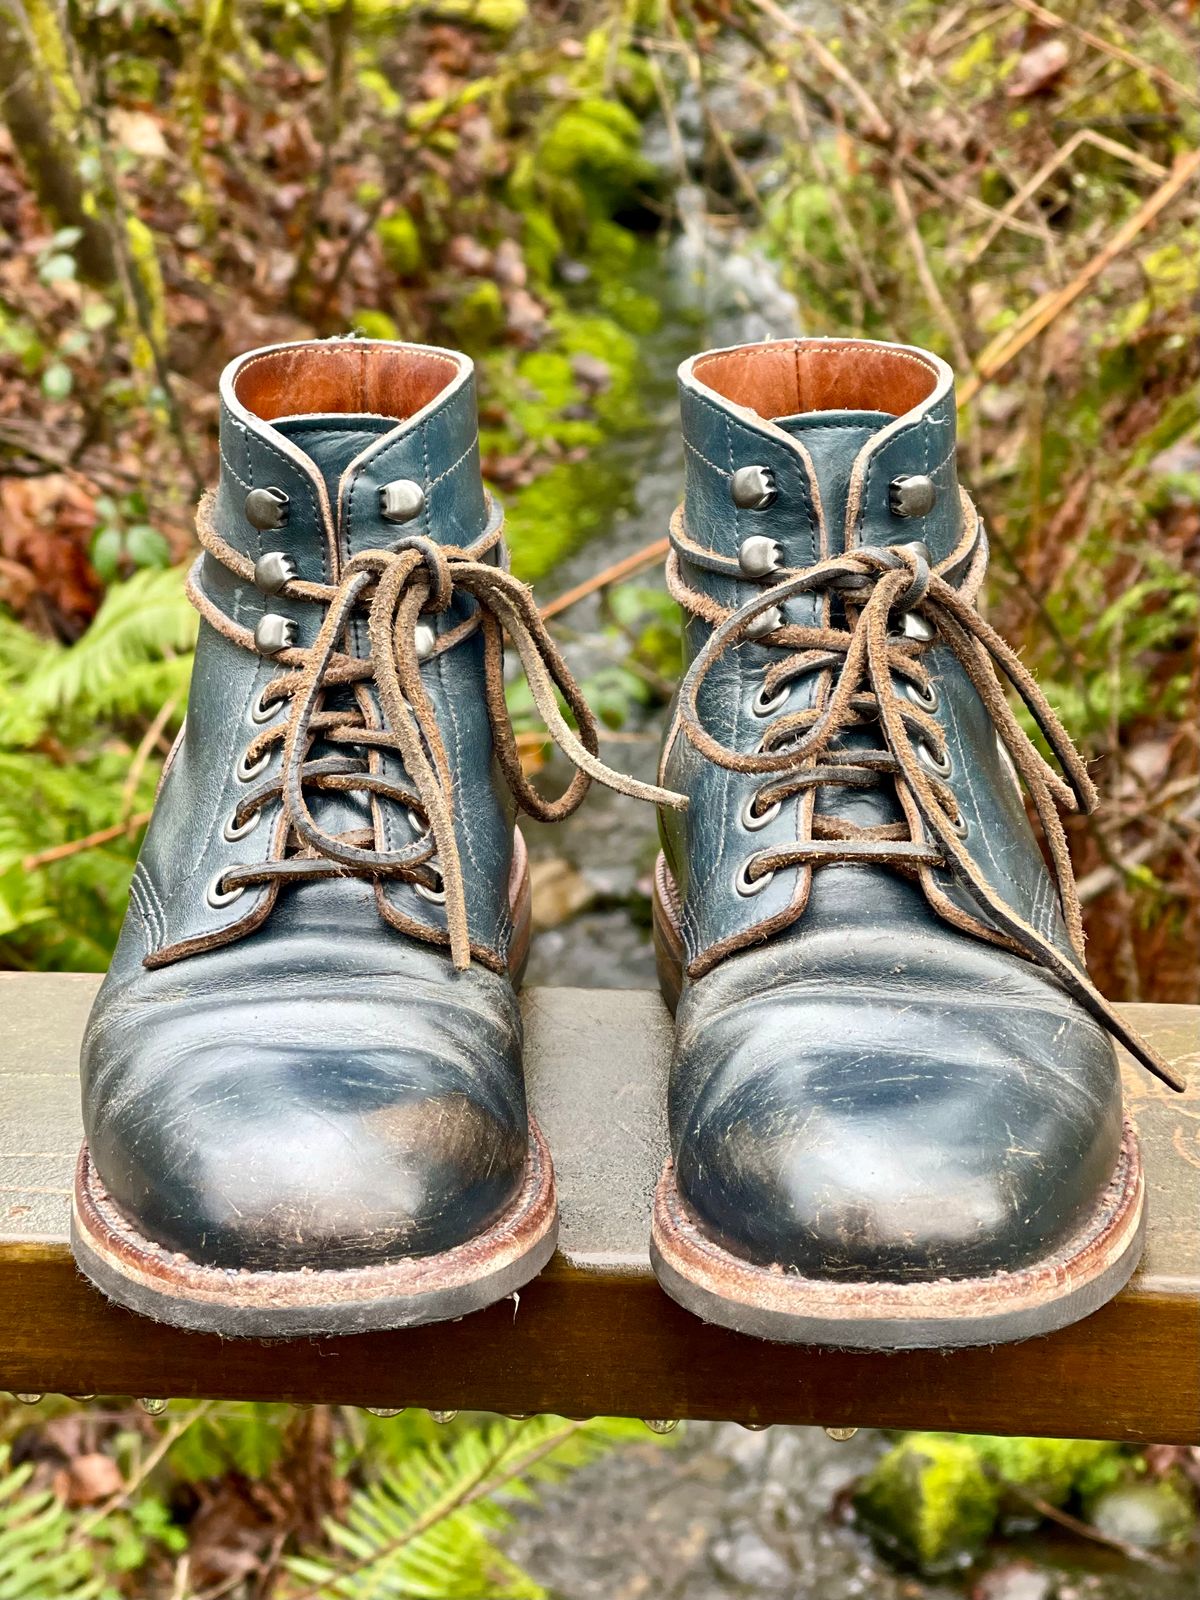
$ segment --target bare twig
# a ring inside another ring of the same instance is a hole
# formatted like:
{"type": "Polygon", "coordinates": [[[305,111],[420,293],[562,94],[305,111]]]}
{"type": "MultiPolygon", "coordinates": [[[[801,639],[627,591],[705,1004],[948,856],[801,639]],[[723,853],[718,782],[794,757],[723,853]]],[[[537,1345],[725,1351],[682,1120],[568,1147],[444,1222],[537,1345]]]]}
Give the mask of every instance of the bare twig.
{"type": "MultiPolygon", "coordinates": [[[[1164,855],[1176,846],[1177,840],[1168,832],[1164,831],[1155,837],[1144,840],[1126,852],[1115,857],[1111,862],[1088,873],[1077,882],[1077,890],[1081,903],[1088,904],[1110,891],[1122,881],[1158,856],[1164,855]]],[[[1200,788],[1190,801],[1180,809],[1172,820],[1177,825],[1200,821],[1200,788]]]]}
{"type": "Polygon", "coordinates": [[[163,1433],[155,1446],[121,1487],[89,1515],[81,1520],[74,1531],[73,1537],[81,1540],[91,1533],[99,1523],[130,1500],[182,1435],[207,1414],[215,1402],[202,1400],[187,1412],[180,1415],[163,1433]]]}
{"type": "Polygon", "coordinates": [[[822,183],[843,251],[856,270],[864,299],[878,312],[884,312],[884,303],[865,254],[859,243],[857,232],[846,209],[839,186],[833,179],[818,140],[814,136],[803,95],[794,76],[789,75],[785,85],[785,97],[794,122],[807,150],[818,180],[822,183]]]}
{"type": "Polygon", "coordinates": [[[178,708],[181,696],[177,692],[164,703],[147,729],[136,750],[122,788],[120,815],[124,820],[128,817],[143,772],[152,752],[178,708]]]}
{"type": "Polygon", "coordinates": [[[965,259],[965,266],[974,265],[986,251],[1006,223],[1082,145],[1087,144],[1128,162],[1155,179],[1162,180],[1167,174],[1167,169],[1134,148],[1087,128],[1079,130],[1027,180],[998,213],[980,241],[969,251],[965,259]]]}
{"type": "Polygon", "coordinates": [[[22,862],[22,871],[28,873],[112,842],[123,837],[131,838],[150,821],[151,811],[135,813],[125,821],[75,840],[69,841],[25,857],[22,862]]]}
{"type": "Polygon", "coordinates": [[[1140,57],[1133,52],[1049,10],[1034,0],[1011,0],[1015,6],[1035,18],[1049,29],[1066,31],[1094,49],[1119,61],[1161,84],[1181,99],[1195,106],[1200,106],[1200,94],[1188,88],[1163,68],[1140,57]]]}
{"type": "Polygon", "coordinates": [[[893,130],[877,104],[859,81],[824,43],[813,29],[799,22],[773,0],[748,0],[749,4],[759,11],[781,30],[801,40],[814,60],[851,95],[867,119],[860,131],[864,137],[883,143],[891,140],[893,130]]]}
{"type": "Polygon", "coordinates": [[[551,601],[541,608],[541,616],[547,621],[563,612],[588,596],[612,584],[623,580],[664,559],[669,549],[669,539],[663,538],[646,546],[595,574],[551,601]]]}
{"type": "Polygon", "coordinates": [[[674,4],[682,5],[695,28],[696,20],[686,0],[673,0],[663,11],[668,24],[683,54],[683,58],[709,132],[746,201],[762,221],[766,218],[762,197],[756,184],[737,155],[727,134],[719,119],[713,112],[708,97],[701,58],[684,37],[674,12],[674,4]]]}
{"type": "Polygon", "coordinates": [[[332,181],[335,148],[342,129],[346,70],[355,20],[355,0],[343,0],[340,5],[328,12],[326,21],[329,55],[326,83],[326,103],[322,129],[320,162],[308,195],[302,233],[288,290],[288,299],[293,308],[299,308],[310,285],[321,207],[332,181]]]}
{"type": "Polygon", "coordinates": [[[1046,1519],[1089,1541],[1113,1549],[1132,1561],[1166,1571],[1172,1570],[1169,1563],[1138,1546],[1112,1535],[1106,1534],[1092,1524],[1074,1516],[1025,1488],[1012,1484],[1006,1484],[1006,1489],[1046,1519]]]}
{"type": "Polygon", "coordinates": [[[935,316],[945,332],[960,370],[967,371],[971,365],[971,359],[957,323],[940,289],[932,271],[907,190],[898,172],[893,172],[889,186],[911,252],[918,277],[935,316]]]}
{"type": "Polygon", "coordinates": [[[976,394],[981,383],[993,377],[1057,319],[1123,251],[1127,249],[1200,172],[1200,150],[1193,150],[1178,158],[1170,175],[1136,212],[1119,227],[1105,244],[1066,286],[1042,295],[1009,327],[987,346],[975,363],[975,371],[964,383],[959,403],[965,403],[976,394]]]}

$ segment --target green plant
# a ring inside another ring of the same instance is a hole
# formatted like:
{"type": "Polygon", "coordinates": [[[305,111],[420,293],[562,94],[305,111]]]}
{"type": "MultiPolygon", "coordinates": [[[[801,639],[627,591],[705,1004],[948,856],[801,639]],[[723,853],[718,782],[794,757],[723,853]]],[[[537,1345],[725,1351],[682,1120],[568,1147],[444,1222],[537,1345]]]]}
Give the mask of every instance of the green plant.
{"type": "Polygon", "coordinates": [[[151,802],[168,728],[183,716],[196,623],[177,570],[146,570],[110,588],[92,624],[73,646],[44,640],[0,613],[0,963],[20,967],[103,970],[120,926],[143,817],[151,802]]]}
{"type": "Polygon", "coordinates": [[[11,1466],[9,1446],[0,1446],[0,1597],[4,1600],[119,1600],[119,1592],[96,1567],[95,1551],[75,1538],[76,1519],[50,1490],[29,1488],[33,1465],[11,1466]]]}
{"type": "Polygon", "coordinates": [[[299,1586],[283,1592],[292,1600],[318,1594],[342,1600],[410,1596],[439,1600],[539,1600],[546,1592],[497,1549],[493,1537],[509,1523],[511,1513],[504,1500],[528,1499],[542,1486],[574,1471],[614,1445],[645,1434],[641,1424],[615,1418],[580,1423],[543,1415],[518,1422],[497,1421],[472,1427],[445,1445],[435,1442],[404,1457],[354,1494],[343,1521],[327,1524],[327,1535],[338,1556],[298,1556],[287,1563],[299,1586]]]}

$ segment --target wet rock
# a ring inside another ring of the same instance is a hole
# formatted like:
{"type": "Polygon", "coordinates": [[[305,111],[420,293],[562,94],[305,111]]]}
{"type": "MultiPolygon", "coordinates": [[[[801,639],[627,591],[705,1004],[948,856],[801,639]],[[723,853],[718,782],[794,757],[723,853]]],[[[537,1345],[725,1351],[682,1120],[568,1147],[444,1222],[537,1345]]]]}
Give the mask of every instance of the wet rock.
{"type": "Polygon", "coordinates": [[[1052,1576],[1025,1563],[1007,1563],[984,1574],[971,1590],[971,1600],[1052,1600],[1055,1592],[1052,1576]]]}
{"type": "Polygon", "coordinates": [[[1168,1477],[1157,1481],[1129,1483],[1115,1487],[1098,1496],[1091,1506],[1091,1520],[1098,1530],[1109,1537],[1146,1549],[1154,1549],[1185,1543],[1196,1528],[1197,1513],[1194,1501],[1181,1479],[1168,1477]]]}
{"type": "Polygon", "coordinates": [[[794,1575],[787,1561],[752,1527],[746,1526],[717,1541],[711,1549],[711,1559],[718,1572],[754,1593],[785,1590],[793,1586],[794,1575]]]}
{"type": "Polygon", "coordinates": [[[534,929],[542,930],[555,928],[592,904],[595,898],[595,890],[583,875],[567,861],[559,857],[532,861],[530,867],[534,929]]]}

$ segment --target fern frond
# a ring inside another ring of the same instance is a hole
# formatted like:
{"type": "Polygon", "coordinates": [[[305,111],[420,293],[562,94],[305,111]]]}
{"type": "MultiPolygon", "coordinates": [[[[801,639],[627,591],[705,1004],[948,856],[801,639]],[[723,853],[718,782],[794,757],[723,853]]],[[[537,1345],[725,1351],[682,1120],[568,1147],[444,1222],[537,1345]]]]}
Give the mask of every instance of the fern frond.
{"type": "Polygon", "coordinates": [[[95,1573],[92,1554],[84,1544],[74,1539],[74,1518],[50,1490],[30,1490],[28,1484],[34,1468],[28,1464],[9,1471],[9,1448],[0,1448],[0,1596],[0,1600],[110,1600],[117,1600],[116,1591],[95,1573]]]}
{"type": "Polygon", "coordinates": [[[97,716],[129,673],[151,661],[188,652],[194,647],[197,618],[184,593],[184,574],[178,569],[147,569],[110,588],[90,627],[74,645],[49,649],[24,683],[23,690],[31,715],[47,716],[55,712],[97,716]]]}
{"type": "Polygon", "coordinates": [[[47,657],[56,653],[61,647],[35,634],[6,613],[0,612],[0,684],[27,680],[47,657]]]}
{"type": "MultiPolygon", "coordinates": [[[[0,965],[77,970],[104,970],[123,915],[138,844],[137,836],[124,836],[31,871],[26,864],[30,857],[112,827],[121,821],[122,792],[129,761],[124,752],[110,752],[66,766],[34,751],[0,751],[0,965]]],[[[133,798],[134,809],[145,809],[150,803],[157,774],[157,765],[147,770],[133,798]]]]}
{"type": "Polygon", "coordinates": [[[280,1457],[285,1429],[293,1414],[290,1406],[280,1403],[248,1402],[225,1407],[213,1407],[194,1422],[173,1445],[168,1458],[173,1468],[189,1483],[215,1478],[233,1469],[252,1481],[266,1477],[280,1457]]]}
{"type": "Polygon", "coordinates": [[[598,1419],[583,1424],[545,1415],[520,1422],[499,1421],[467,1430],[445,1444],[435,1443],[414,1452],[352,1497],[344,1522],[327,1525],[329,1541],[345,1554],[340,1562],[316,1554],[291,1560],[288,1569],[303,1586],[287,1592],[288,1600],[306,1600],[317,1595],[344,1600],[400,1600],[483,1600],[542,1600],[544,1589],[497,1549],[492,1538],[510,1522],[511,1512],[500,1500],[532,1495],[535,1486],[563,1477],[625,1439],[645,1437],[639,1424],[623,1419],[598,1419]]]}

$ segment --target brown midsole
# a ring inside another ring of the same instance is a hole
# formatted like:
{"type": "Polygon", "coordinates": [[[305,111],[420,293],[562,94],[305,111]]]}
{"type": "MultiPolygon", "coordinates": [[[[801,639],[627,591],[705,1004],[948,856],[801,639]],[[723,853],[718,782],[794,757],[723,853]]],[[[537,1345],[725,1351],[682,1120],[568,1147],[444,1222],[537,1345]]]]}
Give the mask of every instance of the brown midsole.
{"type": "Polygon", "coordinates": [[[759,1311],[847,1325],[847,1343],[853,1343],[853,1324],[880,1321],[983,1321],[991,1315],[1015,1315],[1061,1299],[1108,1275],[1136,1244],[1144,1202],[1144,1180],[1136,1132],[1127,1120],[1117,1170],[1097,1208],[1078,1231],[1051,1255],[1025,1268],[968,1278],[903,1282],[806,1278],[779,1266],[759,1266],[729,1253],[705,1234],[679,1194],[669,1160],[656,1190],[652,1227],[653,1245],[661,1260],[681,1276],[727,1304],[740,1305],[759,1311]]]}

